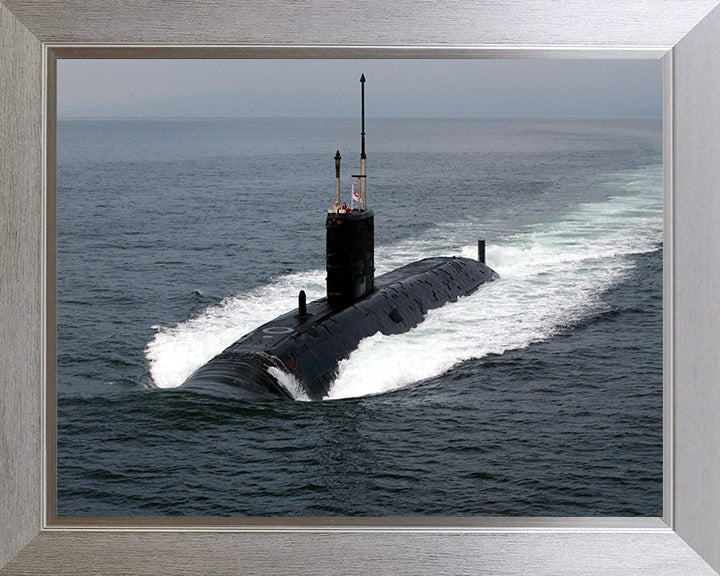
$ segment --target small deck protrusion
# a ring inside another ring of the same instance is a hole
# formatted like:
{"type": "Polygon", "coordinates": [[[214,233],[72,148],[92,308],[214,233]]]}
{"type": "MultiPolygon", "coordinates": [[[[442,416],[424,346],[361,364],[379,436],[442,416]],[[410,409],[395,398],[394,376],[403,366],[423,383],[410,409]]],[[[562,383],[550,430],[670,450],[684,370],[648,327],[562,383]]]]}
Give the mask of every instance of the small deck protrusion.
{"type": "Polygon", "coordinates": [[[483,239],[478,239],[478,261],[484,264],[486,263],[486,253],[485,240],[483,239]]]}
{"type": "Polygon", "coordinates": [[[304,290],[300,290],[298,297],[298,312],[301,317],[307,315],[307,311],[306,294],[304,290]]]}

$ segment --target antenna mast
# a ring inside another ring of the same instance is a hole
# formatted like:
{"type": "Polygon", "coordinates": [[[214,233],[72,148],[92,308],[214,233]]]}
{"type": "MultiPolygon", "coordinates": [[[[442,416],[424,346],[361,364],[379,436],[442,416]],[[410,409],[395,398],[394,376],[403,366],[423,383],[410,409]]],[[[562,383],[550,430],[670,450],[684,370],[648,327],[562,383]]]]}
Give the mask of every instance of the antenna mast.
{"type": "Polygon", "coordinates": [[[365,211],[366,207],[366,164],[365,141],[365,120],[364,92],[365,77],[363,73],[360,78],[361,86],[361,162],[359,179],[360,191],[360,207],[361,211],[365,211]]]}

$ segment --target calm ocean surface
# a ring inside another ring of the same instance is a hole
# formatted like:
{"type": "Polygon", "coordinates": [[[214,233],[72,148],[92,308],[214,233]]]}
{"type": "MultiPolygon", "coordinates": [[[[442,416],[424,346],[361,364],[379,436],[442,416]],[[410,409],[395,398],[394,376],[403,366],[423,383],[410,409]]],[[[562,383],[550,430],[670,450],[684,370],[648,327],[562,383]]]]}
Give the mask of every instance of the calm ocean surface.
{"type": "Polygon", "coordinates": [[[294,307],[300,288],[312,299],[324,295],[324,218],[334,198],[334,153],[341,149],[343,199],[349,202],[350,176],[359,170],[359,121],[351,120],[236,119],[159,121],[59,121],[58,136],[58,513],[62,516],[408,516],[412,515],[607,516],[662,515],[662,174],[661,119],[547,121],[367,120],[368,206],[375,211],[377,274],[426,256],[476,254],[477,237],[487,238],[487,260],[502,279],[429,314],[425,322],[405,335],[370,337],[341,367],[329,399],[321,402],[221,399],[175,388],[193,370],[254,327],[294,307]]]}

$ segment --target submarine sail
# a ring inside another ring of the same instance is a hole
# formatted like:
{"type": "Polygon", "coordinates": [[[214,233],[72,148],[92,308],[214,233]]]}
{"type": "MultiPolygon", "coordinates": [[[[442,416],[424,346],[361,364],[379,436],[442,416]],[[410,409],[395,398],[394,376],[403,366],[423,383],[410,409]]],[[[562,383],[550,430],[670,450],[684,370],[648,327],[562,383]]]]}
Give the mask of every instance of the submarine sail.
{"type": "Polygon", "coordinates": [[[367,200],[364,107],[364,74],[361,78],[362,121],[360,174],[352,176],[358,180],[357,206],[340,203],[340,152],[335,155],[335,204],[328,210],[326,218],[326,246],[327,296],[307,304],[304,291],[299,291],[298,308],[280,316],[245,335],[190,375],[180,387],[222,394],[294,398],[293,384],[313,401],[326,397],[337,374],[339,362],[356,350],[361,340],[380,332],[386,335],[406,332],[423,321],[427,312],[475,291],[480,286],[499,277],[485,262],[485,244],[479,240],[479,260],[461,257],[439,257],[420,260],[374,278],[374,213],[366,208],[367,200]]]}

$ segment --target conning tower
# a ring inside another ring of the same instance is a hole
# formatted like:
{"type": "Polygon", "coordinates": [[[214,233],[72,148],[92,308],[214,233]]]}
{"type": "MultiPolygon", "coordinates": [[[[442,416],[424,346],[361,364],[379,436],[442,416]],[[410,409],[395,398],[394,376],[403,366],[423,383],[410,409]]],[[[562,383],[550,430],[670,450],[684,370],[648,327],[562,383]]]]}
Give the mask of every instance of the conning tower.
{"type": "Polygon", "coordinates": [[[374,213],[366,208],[366,168],[364,106],[364,89],[365,79],[364,74],[360,77],[361,87],[361,155],[360,174],[352,176],[358,180],[359,196],[353,187],[353,194],[349,207],[344,203],[340,206],[340,165],[341,157],[338,150],[335,156],[336,186],[335,206],[328,210],[326,224],[326,248],[327,298],[329,303],[335,305],[346,305],[372,292],[374,288],[374,213]]]}

